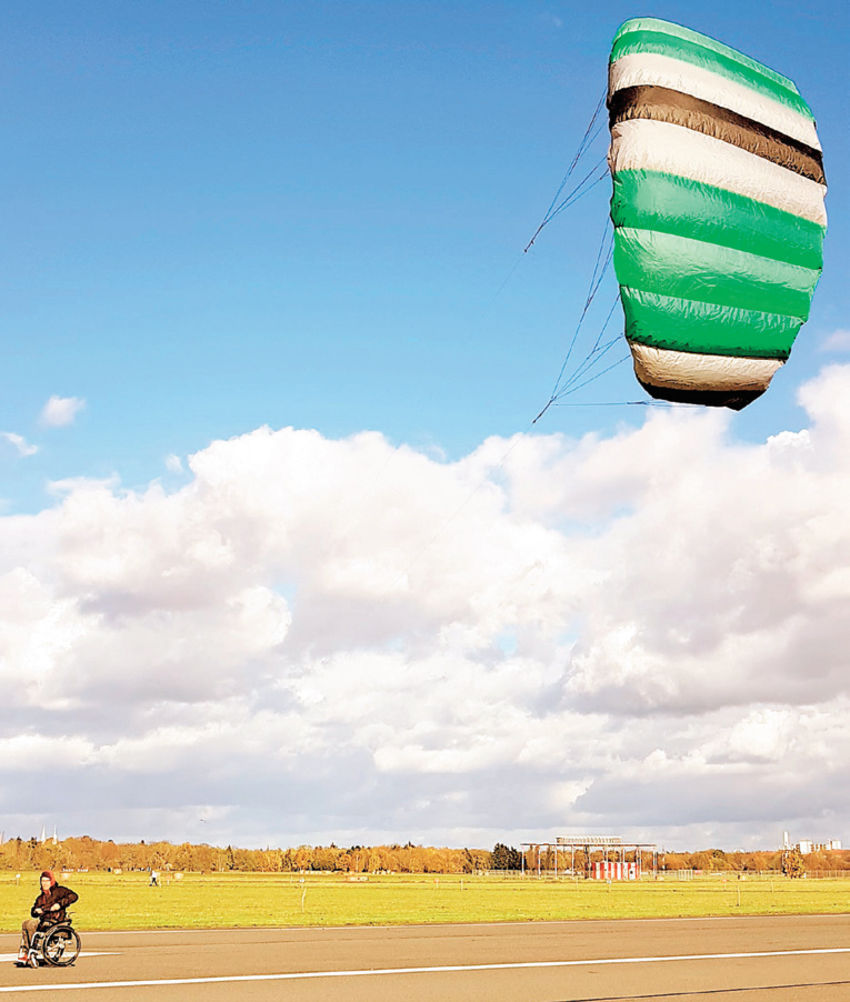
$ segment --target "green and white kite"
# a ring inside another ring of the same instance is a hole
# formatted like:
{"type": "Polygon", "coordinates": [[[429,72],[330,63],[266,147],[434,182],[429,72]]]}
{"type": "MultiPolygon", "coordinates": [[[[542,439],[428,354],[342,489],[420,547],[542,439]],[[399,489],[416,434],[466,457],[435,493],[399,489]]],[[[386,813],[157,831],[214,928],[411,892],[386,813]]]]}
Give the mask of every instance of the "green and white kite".
{"type": "Polygon", "coordinates": [[[806,319],[822,267],[826,183],[813,114],[792,81],[752,59],[704,35],[662,20],[639,18],[624,22],[614,38],[609,69],[608,105],[611,133],[609,164],[613,181],[611,216],[615,230],[614,261],[636,376],[651,395],[663,399],[741,408],[763,393],[789,354],[798,330],[806,319]]]}

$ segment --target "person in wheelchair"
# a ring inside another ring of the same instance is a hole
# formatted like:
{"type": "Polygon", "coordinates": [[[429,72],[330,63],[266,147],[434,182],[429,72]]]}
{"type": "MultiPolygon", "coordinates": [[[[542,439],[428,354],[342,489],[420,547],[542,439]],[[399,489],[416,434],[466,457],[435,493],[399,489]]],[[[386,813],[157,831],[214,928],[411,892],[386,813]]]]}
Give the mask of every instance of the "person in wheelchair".
{"type": "Polygon", "coordinates": [[[66,908],[78,900],[78,895],[73,890],[58,884],[52,871],[44,870],[40,876],[41,892],[35,901],[31,910],[31,918],[22,922],[22,938],[19,952],[18,963],[24,964],[28,962],[33,936],[39,931],[43,931],[50,926],[67,921],[66,908]]]}

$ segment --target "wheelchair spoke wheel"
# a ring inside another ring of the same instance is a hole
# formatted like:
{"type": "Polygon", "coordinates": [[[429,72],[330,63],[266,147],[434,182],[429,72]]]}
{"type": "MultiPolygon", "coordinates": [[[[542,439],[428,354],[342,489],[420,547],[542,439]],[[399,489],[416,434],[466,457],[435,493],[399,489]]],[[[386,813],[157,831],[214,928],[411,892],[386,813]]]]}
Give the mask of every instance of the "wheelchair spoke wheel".
{"type": "Polygon", "coordinates": [[[42,947],[42,954],[46,962],[53,966],[67,966],[75,962],[80,951],[80,938],[73,928],[66,926],[57,926],[46,934],[42,947]]]}

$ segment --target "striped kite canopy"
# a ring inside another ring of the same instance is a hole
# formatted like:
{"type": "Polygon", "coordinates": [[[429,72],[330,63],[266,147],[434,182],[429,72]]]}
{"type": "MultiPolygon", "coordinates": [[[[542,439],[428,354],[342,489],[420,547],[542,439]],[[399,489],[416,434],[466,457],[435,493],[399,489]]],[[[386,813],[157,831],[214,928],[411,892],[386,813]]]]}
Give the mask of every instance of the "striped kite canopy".
{"type": "Polygon", "coordinates": [[[704,35],[659,19],[641,18],[625,21],[614,38],[609,69],[608,105],[611,133],[609,164],[613,181],[611,216],[615,229],[614,261],[625,317],[625,330],[638,380],[654,397],[741,409],[766,390],[772,377],[788,357],[797,332],[806,319],[822,266],[826,188],[821,151],[812,114],[793,82],[752,59],[704,35]]]}

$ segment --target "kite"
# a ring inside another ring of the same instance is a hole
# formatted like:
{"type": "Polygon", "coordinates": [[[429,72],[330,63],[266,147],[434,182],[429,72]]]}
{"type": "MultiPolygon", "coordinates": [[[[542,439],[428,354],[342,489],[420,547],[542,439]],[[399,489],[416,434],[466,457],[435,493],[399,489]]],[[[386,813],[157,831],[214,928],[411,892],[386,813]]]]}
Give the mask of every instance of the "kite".
{"type": "Polygon", "coordinates": [[[610,60],[607,100],[611,138],[608,159],[613,186],[610,214],[614,229],[613,260],[636,377],[653,398],[741,409],[764,392],[789,355],[797,332],[808,317],[812,297],[822,270],[826,187],[821,149],[812,112],[792,81],[745,55],[702,34],[662,20],[639,18],[626,21],[615,34],[610,60]]]}

